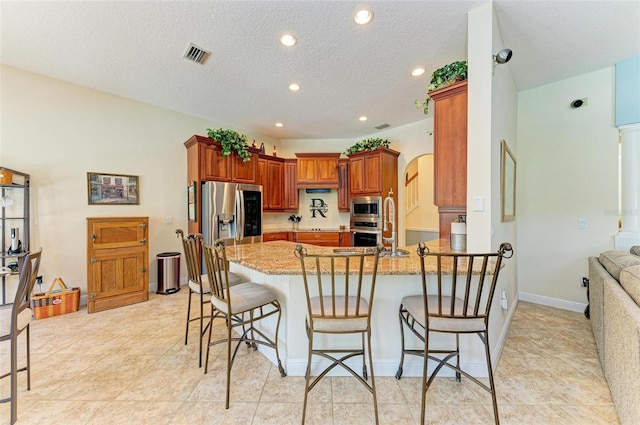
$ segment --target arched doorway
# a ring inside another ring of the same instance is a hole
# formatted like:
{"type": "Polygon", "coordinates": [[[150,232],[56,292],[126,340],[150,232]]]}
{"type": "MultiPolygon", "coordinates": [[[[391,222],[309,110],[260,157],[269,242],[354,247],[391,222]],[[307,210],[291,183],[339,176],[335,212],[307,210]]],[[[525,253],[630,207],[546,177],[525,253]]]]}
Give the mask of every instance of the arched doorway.
{"type": "Polygon", "coordinates": [[[404,204],[400,210],[404,215],[404,245],[408,246],[416,244],[421,241],[427,241],[439,238],[439,222],[438,207],[434,205],[433,154],[426,154],[415,158],[408,164],[403,174],[403,180],[400,185],[404,193],[404,204]]]}

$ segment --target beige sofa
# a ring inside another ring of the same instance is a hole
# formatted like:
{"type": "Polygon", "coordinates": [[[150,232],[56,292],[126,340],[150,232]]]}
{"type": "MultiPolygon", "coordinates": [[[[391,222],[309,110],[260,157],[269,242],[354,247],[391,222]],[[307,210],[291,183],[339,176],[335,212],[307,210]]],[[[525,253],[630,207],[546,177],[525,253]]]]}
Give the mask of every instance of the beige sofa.
{"type": "Polygon", "coordinates": [[[605,251],[598,257],[589,257],[589,288],[590,318],[600,360],[622,425],[640,425],[640,257],[623,251],[605,251]]]}

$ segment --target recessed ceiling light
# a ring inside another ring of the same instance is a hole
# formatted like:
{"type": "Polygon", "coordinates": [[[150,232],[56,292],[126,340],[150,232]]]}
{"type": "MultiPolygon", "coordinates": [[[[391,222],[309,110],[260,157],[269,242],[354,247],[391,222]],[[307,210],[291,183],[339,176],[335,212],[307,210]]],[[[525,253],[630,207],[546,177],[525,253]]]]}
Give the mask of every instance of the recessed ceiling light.
{"type": "Polygon", "coordinates": [[[295,36],[291,34],[285,34],[281,37],[280,42],[285,46],[290,47],[294,46],[297,42],[297,40],[295,36]]]}
{"type": "Polygon", "coordinates": [[[276,125],[274,126],[279,127],[283,127],[283,123],[279,122],[278,122],[274,124],[276,125]]]}
{"type": "Polygon", "coordinates": [[[415,77],[423,75],[425,73],[425,69],[421,67],[417,67],[419,68],[415,68],[411,73],[411,75],[415,77]]]}
{"type": "Polygon", "coordinates": [[[373,12],[365,9],[364,9],[357,11],[354,17],[355,22],[360,25],[365,25],[371,22],[371,21],[373,17],[373,12]]]}
{"type": "Polygon", "coordinates": [[[363,121],[361,122],[367,121],[368,118],[365,116],[361,116],[360,118],[359,116],[359,121],[363,121]]]}
{"type": "Polygon", "coordinates": [[[299,84],[295,83],[291,83],[288,87],[291,91],[299,91],[301,88],[299,84]]]}

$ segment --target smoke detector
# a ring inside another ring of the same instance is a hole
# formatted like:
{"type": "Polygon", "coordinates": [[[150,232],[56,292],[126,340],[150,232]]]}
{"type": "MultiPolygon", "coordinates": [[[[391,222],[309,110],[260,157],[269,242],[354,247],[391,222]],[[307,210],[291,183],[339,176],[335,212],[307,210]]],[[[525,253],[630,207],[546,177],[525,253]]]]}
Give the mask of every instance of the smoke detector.
{"type": "Polygon", "coordinates": [[[192,43],[191,42],[183,56],[184,58],[199,64],[204,64],[210,56],[211,52],[205,50],[197,46],[192,43]]]}

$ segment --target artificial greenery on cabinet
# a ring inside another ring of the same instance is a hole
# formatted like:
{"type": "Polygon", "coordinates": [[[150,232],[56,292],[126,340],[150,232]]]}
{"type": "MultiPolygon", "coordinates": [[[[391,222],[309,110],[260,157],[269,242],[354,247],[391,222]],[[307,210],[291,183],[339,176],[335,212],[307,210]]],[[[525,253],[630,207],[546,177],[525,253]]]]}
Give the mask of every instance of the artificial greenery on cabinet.
{"type": "Polygon", "coordinates": [[[427,115],[429,110],[429,103],[431,99],[429,95],[430,92],[446,87],[457,82],[467,80],[468,76],[468,68],[467,61],[457,61],[438,69],[432,74],[429,86],[427,88],[427,98],[423,101],[419,100],[415,100],[416,109],[423,109],[424,114],[427,115]]]}
{"type": "Polygon", "coordinates": [[[243,161],[244,162],[250,161],[251,152],[248,150],[249,146],[245,134],[241,135],[237,132],[233,130],[220,128],[216,130],[207,129],[209,138],[221,143],[222,149],[222,155],[226,156],[231,154],[234,150],[243,161]]]}
{"type": "Polygon", "coordinates": [[[389,148],[390,143],[388,139],[374,138],[369,138],[358,142],[352,146],[347,149],[343,154],[347,155],[362,151],[374,150],[381,147],[389,148]]]}

